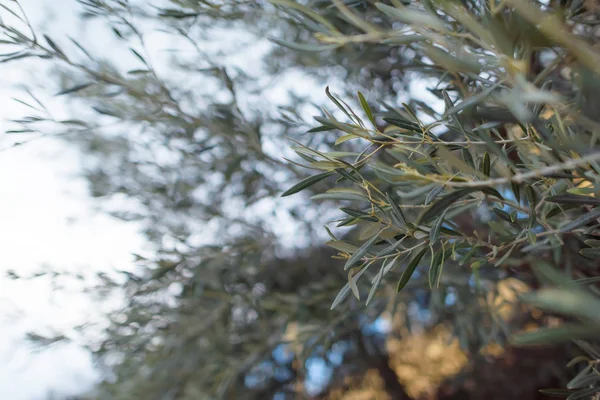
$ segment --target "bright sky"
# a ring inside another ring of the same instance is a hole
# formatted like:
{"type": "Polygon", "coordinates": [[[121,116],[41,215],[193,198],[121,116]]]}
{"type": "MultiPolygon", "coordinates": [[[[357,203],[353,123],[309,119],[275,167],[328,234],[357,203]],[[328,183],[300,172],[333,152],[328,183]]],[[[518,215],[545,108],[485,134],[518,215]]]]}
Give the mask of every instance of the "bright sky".
{"type": "MultiPolygon", "coordinates": [[[[77,152],[58,141],[46,139],[36,140],[18,147],[9,147],[14,140],[21,141],[27,137],[10,137],[0,134],[0,247],[2,254],[0,267],[0,399],[27,400],[42,399],[50,391],[67,394],[79,392],[91,384],[95,376],[89,355],[74,344],[61,346],[41,353],[22,341],[24,333],[30,330],[51,328],[64,331],[88,319],[92,314],[100,315],[100,308],[83,295],[77,294],[77,288],[64,288],[54,294],[48,279],[42,278],[34,281],[12,280],[5,278],[6,271],[11,270],[24,275],[38,271],[45,265],[58,270],[77,271],[104,270],[113,268],[128,269],[132,264],[131,252],[139,251],[143,243],[142,238],[136,234],[136,227],[116,220],[94,211],[94,204],[87,194],[86,182],[77,176],[80,172],[77,152]]],[[[2,77],[0,83],[0,133],[7,130],[6,118],[22,116],[23,109],[11,99],[12,95],[22,97],[22,93],[7,89],[27,77],[15,66],[2,64],[2,77]]],[[[22,0],[22,4],[35,25],[47,19],[49,2],[42,0],[22,0]]],[[[63,30],[74,26],[73,15],[61,15],[60,20],[68,24],[49,24],[63,30]]],[[[56,0],[51,4],[56,9],[73,10],[74,1],[56,0]]]]}

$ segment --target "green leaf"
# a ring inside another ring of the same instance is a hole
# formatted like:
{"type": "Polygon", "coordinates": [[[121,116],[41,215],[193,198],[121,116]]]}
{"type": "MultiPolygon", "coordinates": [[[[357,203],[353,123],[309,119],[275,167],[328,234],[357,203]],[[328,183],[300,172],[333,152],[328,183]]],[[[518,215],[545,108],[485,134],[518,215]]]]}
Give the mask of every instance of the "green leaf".
{"type": "Polygon", "coordinates": [[[445,259],[445,247],[442,243],[442,245],[435,256],[432,253],[432,260],[430,266],[428,278],[429,278],[429,285],[432,290],[435,287],[439,287],[440,280],[442,272],[445,259]]]}
{"type": "Polygon", "coordinates": [[[541,345],[548,345],[568,342],[574,339],[587,339],[596,337],[600,332],[597,327],[567,324],[554,328],[541,328],[535,331],[518,334],[511,338],[511,343],[518,346],[541,345]]]}
{"type": "Polygon", "coordinates": [[[482,91],[467,98],[460,103],[452,107],[446,111],[444,117],[446,117],[449,115],[457,113],[463,110],[471,108],[483,102],[501,83],[499,82],[482,91]]]}
{"type": "MultiPolygon", "coordinates": [[[[388,263],[388,259],[386,259],[382,264],[380,271],[377,274],[374,280],[368,295],[368,297],[366,301],[366,305],[369,305],[377,290],[380,285],[386,270],[386,264],[388,263]]],[[[390,263],[390,268],[387,270],[391,269],[398,259],[398,257],[395,257],[390,263]]]]}
{"type": "Polygon", "coordinates": [[[491,167],[491,162],[490,157],[488,152],[486,151],[483,156],[483,158],[481,166],[481,170],[483,174],[487,177],[491,176],[490,175],[491,167]]]}
{"type": "Polygon", "coordinates": [[[502,199],[502,196],[495,190],[491,188],[463,188],[455,191],[443,197],[423,212],[417,220],[417,224],[428,222],[458,200],[476,191],[482,191],[502,199]]]}
{"type": "Polygon", "coordinates": [[[438,238],[439,238],[440,230],[442,226],[445,216],[448,210],[448,208],[447,207],[437,219],[435,223],[433,225],[429,233],[430,242],[431,244],[435,244],[438,238]]]}
{"type": "Polygon", "coordinates": [[[518,183],[513,181],[512,183],[511,181],[511,188],[515,197],[517,204],[520,204],[520,187],[518,183]]]}
{"type": "Polygon", "coordinates": [[[426,197],[424,203],[424,205],[427,205],[432,201],[443,191],[444,187],[445,186],[438,186],[436,187],[430,191],[426,197]]]}
{"type": "MultiPolygon", "coordinates": [[[[346,284],[340,291],[334,300],[330,309],[331,310],[335,309],[348,295],[350,293],[351,289],[350,283],[346,283],[346,284]]],[[[353,278],[356,283],[358,280],[367,269],[366,267],[360,270],[353,278]]]]}
{"type": "Polygon", "coordinates": [[[339,240],[334,240],[324,243],[327,245],[333,248],[342,252],[348,253],[350,254],[355,252],[358,250],[358,246],[356,246],[345,241],[339,240]]]}
{"type": "MultiPolygon", "coordinates": [[[[581,318],[592,321],[596,324],[600,323],[600,300],[591,294],[582,290],[576,290],[572,287],[566,287],[562,288],[548,288],[539,290],[533,293],[527,293],[522,296],[524,301],[534,306],[548,311],[581,318]]],[[[600,325],[596,325],[596,331],[600,334],[600,325]]]]}
{"type": "Polygon", "coordinates": [[[299,192],[323,180],[329,176],[333,175],[333,172],[326,172],[308,177],[304,179],[283,193],[281,196],[282,197],[288,196],[299,192]]]}
{"type": "Polygon", "coordinates": [[[565,400],[593,400],[593,396],[598,393],[598,388],[596,387],[592,387],[590,388],[586,388],[579,390],[574,393],[573,393],[565,400]]]}
{"type": "Polygon", "coordinates": [[[58,96],[76,92],[80,91],[91,86],[95,84],[95,82],[90,82],[82,84],[81,84],[62,90],[59,92],[54,95],[58,96]]]}
{"type": "Polygon", "coordinates": [[[600,205],[600,200],[594,197],[586,196],[571,194],[565,194],[553,196],[546,198],[546,201],[549,202],[561,204],[584,205],[591,205],[595,206],[600,205]]]}
{"type": "Polygon", "coordinates": [[[418,124],[416,124],[407,120],[402,119],[398,118],[384,117],[386,118],[383,118],[385,122],[387,122],[392,125],[417,133],[421,134],[423,132],[422,131],[418,124]]]}
{"type": "Polygon", "coordinates": [[[528,239],[531,245],[535,245],[537,241],[537,238],[534,232],[533,232],[529,229],[528,228],[527,233],[528,239]]]}
{"type": "Polygon", "coordinates": [[[391,245],[384,249],[380,251],[376,254],[376,257],[384,256],[390,254],[396,250],[400,247],[404,239],[405,238],[402,238],[397,241],[391,245]]]}
{"type": "Polygon", "coordinates": [[[600,380],[600,376],[594,371],[592,365],[587,364],[589,365],[580,371],[572,380],[567,383],[567,389],[580,389],[585,388],[596,382],[600,380]]]}
{"type": "Polygon", "coordinates": [[[335,49],[341,46],[338,44],[319,44],[297,43],[291,42],[272,37],[270,37],[269,40],[281,46],[289,48],[293,50],[304,52],[321,52],[335,49]]]}
{"type": "Polygon", "coordinates": [[[508,213],[502,210],[497,208],[493,208],[492,210],[498,217],[507,222],[511,224],[514,224],[514,222],[511,217],[508,213]]]}
{"type": "Polygon", "coordinates": [[[65,54],[51,38],[46,35],[44,35],[44,37],[47,42],[54,51],[62,56],[66,58],[66,56],[65,54]]]}
{"type": "Polygon", "coordinates": [[[393,221],[400,229],[405,230],[407,229],[407,225],[405,217],[401,209],[391,197],[388,192],[386,195],[386,197],[391,208],[391,212],[393,221]]]}
{"type": "Polygon", "coordinates": [[[427,252],[428,248],[426,247],[419,252],[411,261],[405,269],[402,274],[398,283],[397,288],[397,292],[400,292],[406,285],[412,276],[420,261],[426,252],[427,252]]]}
{"type": "Polygon", "coordinates": [[[552,266],[548,263],[542,260],[537,260],[531,264],[533,270],[537,277],[541,282],[546,283],[553,285],[559,286],[566,283],[566,284],[571,285],[569,278],[564,272],[552,266]]]}
{"type": "Polygon", "coordinates": [[[368,198],[352,193],[345,193],[339,192],[341,193],[324,193],[315,195],[310,198],[316,200],[337,200],[360,201],[368,201],[368,198]]]}
{"type": "MultiPolygon", "coordinates": [[[[369,218],[373,218],[370,214],[362,211],[349,208],[345,207],[341,207],[340,210],[345,213],[351,216],[359,218],[363,218],[367,217],[369,218]]],[[[374,220],[377,221],[377,219],[374,220]]]]}
{"type": "Polygon", "coordinates": [[[376,121],[368,104],[365,98],[361,92],[359,91],[358,93],[358,97],[361,105],[365,113],[375,129],[376,130],[377,130],[377,126],[376,121]]]}
{"type": "Polygon", "coordinates": [[[479,246],[473,246],[469,252],[468,252],[460,259],[459,264],[461,266],[462,266],[467,262],[468,262],[473,255],[478,250],[479,246]]]}
{"type": "Polygon", "coordinates": [[[354,272],[355,269],[351,269],[348,273],[348,282],[350,285],[351,290],[353,294],[357,300],[360,300],[360,293],[356,282],[353,278],[354,272]]]}
{"type": "Polygon", "coordinates": [[[400,9],[381,3],[375,3],[375,6],[381,11],[389,16],[407,24],[415,25],[421,27],[425,26],[439,30],[445,30],[443,22],[433,15],[426,12],[421,11],[404,7],[400,9]]]}
{"type": "Polygon", "coordinates": [[[381,230],[367,241],[363,243],[357,251],[353,253],[351,257],[349,258],[344,266],[344,270],[348,269],[361,260],[375,243],[378,239],[381,232],[381,230]]]}
{"type": "Polygon", "coordinates": [[[340,103],[340,101],[333,96],[330,91],[329,86],[327,86],[325,90],[325,92],[329,99],[351,120],[353,120],[352,116],[350,114],[346,108],[340,103]]]}
{"type": "Polygon", "coordinates": [[[600,247],[600,240],[594,239],[587,239],[589,240],[584,240],[584,243],[589,246],[592,247],[600,247]]]}
{"type": "Polygon", "coordinates": [[[581,226],[583,226],[595,220],[600,217],[600,207],[594,209],[586,214],[585,214],[574,220],[564,225],[559,228],[559,232],[569,232],[581,226]]]}
{"type": "Polygon", "coordinates": [[[568,396],[568,395],[572,393],[572,391],[565,389],[540,389],[539,392],[540,393],[550,397],[559,397],[563,398],[568,396]]]}
{"type": "Polygon", "coordinates": [[[147,69],[134,69],[129,71],[128,70],[127,74],[134,75],[146,75],[150,73],[152,73],[152,71],[147,69]]]}
{"type": "Polygon", "coordinates": [[[380,42],[384,44],[397,45],[404,45],[413,43],[418,42],[425,41],[428,39],[424,36],[418,35],[398,35],[400,36],[395,36],[387,38],[380,42]]]}
{"type": "Polygon", "coordinates": [[[475,169],[471,167],[465,162],[461,159],[457,157],[447,148],[443,144],[436,148],[438,153],[439,153],[439,157],[451,166],[457,169],[461,172],[467,175],[473,175],[479,177],[477,178],[485,179],[490,175],[485,175],[481,173],[475,169]]]}
{"type": "Polygon", "coordinates": [[[461,154],[464,161],[464,162],[472,168],[474,169],[475,168],[475,164],[472,156],[468,148],[464,147],[466,148],[461,149],[461,154]]]}
{"type": "Polygon", "coordinates": [[[579,251],[580,254],[586,257],[591,258],[599,258],[600,256],[600,248],[584,248],[579,251]]]}
{"type": "Polygon", "coordinates": [[[526,186],[526,194],[528,202],[529,208],[529,228],[533,228],[535,225],[537,218],[536,213],[536,209],[537,201],[536,194],[534,190],[531,186],[526,186]]]}
{"type": "Polygon", "coordinates": [[[137,52],[137,51],[132,48],[130,48],[130,50],[143,64],[148,65],[148,64],[143,56],[137,52]]]}
{"type": "Polygon", "coordinates": [[[600,282],[600,276],[596,276],[594,277],[590,277],[577,279],[572,282],[582,285],[588,285],[593,283],[600,282]]]}

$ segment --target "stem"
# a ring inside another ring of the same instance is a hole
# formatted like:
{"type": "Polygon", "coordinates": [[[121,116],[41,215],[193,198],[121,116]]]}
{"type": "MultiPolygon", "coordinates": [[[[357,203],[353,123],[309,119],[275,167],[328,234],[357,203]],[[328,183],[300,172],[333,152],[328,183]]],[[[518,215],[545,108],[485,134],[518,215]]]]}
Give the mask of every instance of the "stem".
{"type": "Polygon", "coordinates": [[[453,182],[444,180],[444,182],[447,186],[456,187],[468,187],[472,188],[492,186],[496,186],[513,182],[522,183],[528,179],[546,176],[567,169],[571,169],[592,162],[600,160],[600,151],[577,159],[571,159],[565,162],[531,171],[514,175],[511,177],[504,177],[480,181],[460,182],[453,182]]]}

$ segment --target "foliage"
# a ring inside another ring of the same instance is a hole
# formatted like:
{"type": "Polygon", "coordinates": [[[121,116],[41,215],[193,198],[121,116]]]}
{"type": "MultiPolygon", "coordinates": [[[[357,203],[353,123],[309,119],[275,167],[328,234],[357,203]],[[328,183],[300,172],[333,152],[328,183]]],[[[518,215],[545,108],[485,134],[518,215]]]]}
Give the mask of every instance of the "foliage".
{"type": "Polygon", "coordinates": [[[10,22],[2,21],[3,45],[10,49],[1,62],[38,58],[51,62],[60,87],[55,93],[71,100],[78,117],[55,118],[36,97],[25,101],[33,113],[15,121],[15,134],[45,133],[49,126],[82,149],[90,189],[114,216],[141,223],[153,251],[137,257],[138,269],[104,277],[95,294],[123,293],[127,304],[112,315],[102,341],[89,346],[108,373],[91,397],[114,399],[259,398],[307,396],[310,379],[307,363],[319,359],[335,372],[322,389],[325,394],[345,377],[379,375],[375,385],[393,398],[408,398],[390,363],[392,339],[405,338],[422,329],[449,327],[472,363],[486,362],[481,355],[495,346],[549,344],[574,340],[588,355],[574,359],[571,366],[586,364],[565,389],[551,389],[575,398],[594,394],[599,386],[596,369],[599,316],[597,276],[599,199],[598,105],[600,88],[597,24],[600,12],[594,3],[581,1],[387,1],[226,1],[170,0],[159,5],[121,0],[80,0],[83,18],[103,21],[137,67],[122,66],[116,52],[99,57],[80,43],[36,34],[16,1],[2,8],[10,22]],[[270,92],[294,67],[322,83],[339,76],[345,84],[338,95],[326,89],[328,104],[306,135],[305,114],[314,110],[315,98],[288,93],[289,102],[266,101],[270,92]],[[267,36],[276,44],[265,53],[259,74],[230,61],[246,47],[255,52],[267,36]],[[162,31],[177,43],[164,66],[148,34],[162,31]],[[338,268],[320,244],[317,225],[329,218],[338,218],[326,229],[338,268]],[[426,82],[438,102],[425,102],[407,91],[415,80],[426,82]],[[229,49],[213,49],[214,37],[238,29],[244,38],[232,37],[229,49]],[[370,331],[374,321],[394,320],[392,332],[370,331]],[[279,230],[289,221],[297,231],[291,239],[279,230]],[[294,139],[291,155],[286,150],[285,136],[294,139]],[[304,190],[314,195],[307,206],[304,190]]]}
{"type": "MultiPolygon", "coordinates": [[[[349,281],[331,307],[336,307],[352,292],[359,301],[362,289],[369,292],[367,304],[382,285],[397,282],[397,291],[408,300],[413,294],[408,288],[429,287],[432,291],[430,308],[438,315],[448,313],[447,297],[459,295],[454,308],[463,308],[464,297],[489,293],[506,276],[526,277],[523,267],[531,267],[539,280],[528,283],[543,287],[522,297],[526,304],[567,318],[556,325],[514,336],[515,344],[543,344],[596,338],[600,327],[598,290],[588,286],[597,280],[597,239],[600,214],[598,120],[593,110],[600,99],[600,63],[597,31],[598,7],[580,2],[551,2],[549,6],[523,1],[457,2],[431,0],[412,5],[375,3],[381,13],[403,24],[401,29],[371,22],[339,1],[334,3],[360,33],[343,34],[323,25],[318,40],[349,45],[357,40],[407,47],[426,54],[431,63],[429,75],[438,79],[432,93],[445,103],[444,110],[406,105],[372,108],[359,92],[355,108],[332,96],[331,101],[345,116],[339,119],[326,111],[317,119],[321,127],[339,131],[336,152],[322,152],[304,146],[300,150],[311,167],[339,176],[335,186],[313,198],[347,200],[337,227],[359,225],[362,233],[356,241],[335,240],[329,244],[340,252],[349,281]],[[343,152],[344,143],[351,141],[364,143],[361,153],[343,152]],[[477,225],[465,224],[465,220],[479,220],[477,225]]],[[[513,332],[491,307],[477,324],[476,336],[481,344],[513,332]]],[[[596,394],[598,381],[593,360],[568,387],[575,397],[596,394]]],[[[469,336],[472,326],[460,326],[461,312],[455,324],[459,338],[469,336]]]]}

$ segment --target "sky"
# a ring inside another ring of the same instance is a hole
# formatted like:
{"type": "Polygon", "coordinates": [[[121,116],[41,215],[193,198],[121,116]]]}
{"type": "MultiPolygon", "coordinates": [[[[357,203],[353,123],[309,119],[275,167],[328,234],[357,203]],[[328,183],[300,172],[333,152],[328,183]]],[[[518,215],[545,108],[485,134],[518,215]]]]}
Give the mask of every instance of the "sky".
{"type": "MultiPolygon", "coordinates": [[[[88,272],[115,268],[128,269],[132,266],[132,253],[143,247],[143,241],[135,226],[118,221],[95,210],[96,205],[87,193],[86,181],[79,177],[79,154],[63,142],[51,139],[32,140],[27,136],[7,135],[3,133],[10,125],[4,120],[22,115],[23,109],[11,97],[23,97],[23,93],[13,89],[15,84],[25,81],[28,76],[17,65],[3,64],[0,85],[0,247],[3,256],[0,265],[0,399],[29,400],[42,399],[50,391],[66,394],[78,393],[91,385],[96,377],[90,356],[76,344],[63,345],[41,352],[22,340],[24,333],[31,330],[47,332],[68,330],[92,316],[100,317],[103,308],[82,294],[72,285],[53,292],[49,279],[41,278],[34,280],[11,280],[6,278],[6,272],[11,270],[23,275],[32,274],[46,267],[73,272],[88,272]],[[11,146],[15,142],[30,141],[17,147],[11,146]]],[[[21,0],[22,4],[35,26],[43,26],[45,21],[62,21],[49,24],[53,30],[78,29],[73,15],[62,13],[58,16],[49,9],[50,2],[43,0],[21,0]]],[[[53,0],[54,9],[73,10],[74,0],[53,0]]],[[[54,106],[60,109],[64,104],[55,102],[54,106]]],[[[43,69],[37,69],[36,73],[43,73],[43,69]]]]}

